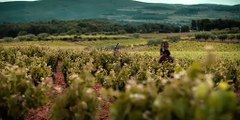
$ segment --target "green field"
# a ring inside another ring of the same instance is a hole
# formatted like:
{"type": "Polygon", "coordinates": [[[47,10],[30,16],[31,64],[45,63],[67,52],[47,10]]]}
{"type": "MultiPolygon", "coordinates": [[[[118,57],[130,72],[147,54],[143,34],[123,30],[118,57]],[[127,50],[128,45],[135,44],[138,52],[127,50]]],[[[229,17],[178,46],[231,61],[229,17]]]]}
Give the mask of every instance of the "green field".
{"type": "Polygon", "coordinates": [[[5,47],[20,47],[35,46],[47,47],[51,48],[60,49],[78,49],[82,50],[86,47],[84,46],[80,46],[76,44],[71,42],[59,41],[24,41],[20,42],[4,42],[0,43],[0,46],[5,47]]]}
{"type": "MultiPolygon", "coordinates": [[[[142,54],[142,55],[147,54],[155,57],[159,56],[159,46],[148,46],[147,44],[149,39],[139,38],[134,38],[130,39],[110,40],[99,40],[91,41],[73,42],[61,41],[57,40],[51,41],[34,41],[12,42],[2,42],[1,41],[0,46],[7,47],[19,47],[34,46],[38,46],[47,47],[55,49],[70,49],[87,50],[87,48],[104,50],[105,49],[108,51],[112,51],[115,46],[116,46],[118,42],[121,47],[120,51],[124,52],[142,54]]],[[[170,42],[170,50],[172,54],[173,57],[177,59],[180,58],[196,59],[203,58],[209,53],[206,49],[207,46],[211,46],[212,48],[211,52],[217,56],[218,58],[229,59],[240,59],[240,53],[239,55],[240,48],[240,44],[232,43],[209,42],[208,42],[186,41],[181,41],[177,42],[170,42]]],[[[157,38],[166,36],[168,34],[166,34],[159,36],[156,34],[143,34],[142,37],[151,36],[153,37],[151,38],[157,38]]],[[[98,36],[100,35],[95,35],[98,36]]],[[[171,36],[173,35],[168,35],[171,36]]]]}
{"type": "Polygon", "coordinates": [[[121,45],[128,47],[133,46],[137,46],[146,45],[148,41],[149,40],[143,39],[126,39],[128,40],[122,39],[124,40],[103,40],[91,41],[77,42],[81,45],[91,47],[102,47],[115,46],[118,42],[121,45]]]}

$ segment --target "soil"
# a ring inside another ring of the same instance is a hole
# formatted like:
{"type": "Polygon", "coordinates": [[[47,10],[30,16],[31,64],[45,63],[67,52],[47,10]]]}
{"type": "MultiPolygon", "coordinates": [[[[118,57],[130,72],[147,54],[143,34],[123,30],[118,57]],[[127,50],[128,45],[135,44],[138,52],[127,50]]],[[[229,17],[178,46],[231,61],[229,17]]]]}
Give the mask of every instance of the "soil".
{"type": "MultiPolygon", "coordinates": [[[[41,107],[36,109],[32,109],[25,115],[24,119],[27,120],[49,120],[50,116],[51,108],[53,104],[53,101],[50,100],[47,104],[41,107]]],[[[55,74],[54,72],[53,88],[52,86],[53,94],[54,92],[57,96],[63,94],[65,90],[67,87],[67,85],[64,79],[64,75],[62,71],[61,72],[62,63],[60,60],[57,64],[55,74]]],[[[49,95],[48,92],[47,94],[49,95]]]]}
{"type": "MultiPolygon", "coordinates": [[[[59,61],[56,67],[56,70],[54,74],[53,78],[47,80],[51,81],[52,79],[53,83],[53,85],[52,90],[54,91],[49,94],[48,92],[47,95],[56,97],[62,95],[65,91],[67,87],[68,87],[64,78],[64,75],[61,69],[62,65],[62,63],[63,62],[59,61]],[[51,94],[55,93],[54,94],[54,95],[51,94]]],[[[25,115],[24,119],[27,120],[49,120],[50,118],[51,109],[53,104],[53,102],[51,99],[47,104],[41,107],[36,109],[32,109],[25,115]]],[[[97,113],[97,120],[109,120],[109,110],[111,103],[109,99],[102,96],[100,92],[101,88],[101,86],[97,84],[93,88],[101,102],[101,106],[98,108],[97,113]]]]}
{"type": "Polygon", "coordinates": [[[109,120],[109,114],[110,116],[109,112],[110,106],[111,104],[110,99],[104,97],[100,94],[101,86],[97,84],[98,85],[95,85],[93,89],[94,89],[94,90],[97,94],[98,98],[100,102],[101,103],[99,108],[96,109],[98,109],[97,112],[97,120],[109,120]]]}

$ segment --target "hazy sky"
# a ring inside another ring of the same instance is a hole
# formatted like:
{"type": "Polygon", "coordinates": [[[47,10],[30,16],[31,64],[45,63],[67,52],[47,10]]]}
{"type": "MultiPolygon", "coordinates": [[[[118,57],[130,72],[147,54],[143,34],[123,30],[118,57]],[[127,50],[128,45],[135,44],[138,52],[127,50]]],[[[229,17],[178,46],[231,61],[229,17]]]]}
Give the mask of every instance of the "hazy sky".
{"type": "MultiPolygon", "coordinates": [[[[135,0],[138,1],[153,3],[164,3],[179,4],[197,4],[206,3],[221,4],[225,4],[229,5],[240,4],[240,0],[135,0]]],[[[0,2],[13,1],[35,1],[33,0],[0,0],[0,2]]]]}

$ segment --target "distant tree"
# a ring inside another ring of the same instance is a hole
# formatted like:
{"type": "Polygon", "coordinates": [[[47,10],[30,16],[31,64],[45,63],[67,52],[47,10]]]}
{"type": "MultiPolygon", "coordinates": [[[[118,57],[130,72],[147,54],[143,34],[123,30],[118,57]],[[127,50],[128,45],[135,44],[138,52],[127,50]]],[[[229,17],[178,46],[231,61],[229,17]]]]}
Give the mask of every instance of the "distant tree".
{"type": "Polygon", "coordinates": [[[124,25],[124,30],[128,33],[136,33],[137,31],[137,27],[132,25],[124,25]]]}
{"type": "MultiPolygon", "coordinates": [[[[240,26],[240,21],[233,20],[229,20],[225,19],[226,20],[220,19],[216,19],[212,20],[208,19],[202,19],[200,20],[192,20],[191,27],[194,30],[205,31],[209,31],[214,29],[218,29],[221,30],[226,28],[239,28],[240,26]]],[[[236,29],[231,31],[236,32],[236,29]]]]}
{"type": "Polygon", "coordinates": [[[201,30],[206,31],[208,31],[212,29],[212,25],[211,22],[213,22],[208,19],[203,19],[201,22],[201,28],[200,26],[201,30]]]}
{"type": "Polygon", "coordinates": [[[196,20],[192,20],[191,25],[191,29],[193,30],[197,30],[197,25],[196,20]]]}
{"type": "Polygon", "coordinates": [[[184,25],[184,26],[181,27],[181,32],[189,32],[190,30],[189,26],[184,25]]]}
{"type": "MultiPolygon", "coordinates": [[[[179,27],[175,25],[169,24],[152,23],[132,24],[119,24],[115,23],[105,20],[75,20],[67,21],[55,20],[51,20],[53,21],[39,22],[17,23],[9,23],[1,24],[0,22],[0,38],[6,37],[10,37],[23,36],[28,34],[32,34],[37,35],[41,33],[47,33],[52,35],[55,34],[60,34],[64,33],[71,34],[84,33],[82,34],[89,33],[109,33],[113,34],[134,33],[159,33],[157,32],[166,33],[179,32],[179,27]]],[[[184,32],[189,30],[188,29],[185,25],[183,29],[184,32]]]]}

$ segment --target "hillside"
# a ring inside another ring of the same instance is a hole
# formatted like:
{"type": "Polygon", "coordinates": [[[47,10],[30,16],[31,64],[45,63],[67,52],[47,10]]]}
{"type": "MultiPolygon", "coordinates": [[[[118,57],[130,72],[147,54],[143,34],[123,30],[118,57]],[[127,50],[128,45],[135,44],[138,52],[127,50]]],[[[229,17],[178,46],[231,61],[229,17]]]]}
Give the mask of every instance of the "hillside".
{"type": "Polygon", "coordinates": [[[10,2],[0,3],[0,22],[20,22],[52,20],[52,19],[71,20],[79,19],[100,18],[106,18],[114,21],[123,22],[152,22],[175,23],[188,24],[190,20],[195,19],[212,18],[235,19],[240,20],[240,16],[238,15],[240,12],[240,5],[231,6],[219,5],[208,4],[192,5],[183,5],[175,4],[177,5],[167,4],[156,4],[143,3],[135,1],[129,0],[40,0],[42,1],[28,2],[10,2]]]}

